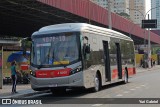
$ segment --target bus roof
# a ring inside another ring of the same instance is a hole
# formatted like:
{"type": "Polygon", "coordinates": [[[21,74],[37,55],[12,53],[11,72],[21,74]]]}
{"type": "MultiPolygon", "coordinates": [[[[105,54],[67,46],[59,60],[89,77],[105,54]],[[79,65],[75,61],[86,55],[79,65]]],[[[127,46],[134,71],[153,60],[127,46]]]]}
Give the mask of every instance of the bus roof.
{"type": "Polygon", "coordinates": [[[39,29],[39,31],[37,31],[32,34],[32,36],[42,34],[54,33],[65,32],[71,32],[82,31],[86,31],[86,32],[88,31],[95,32],[103,34],[110,34],[110,36],[114,36],[115,38],[114,34],[119,35],[118,38],[121,38],[133,41],[131,38],[123,34],[113,30],[101,27],[100,27],[93,25],[85,23],[66,23],[62,24],[58,24],[46,26],[39,29]]]}

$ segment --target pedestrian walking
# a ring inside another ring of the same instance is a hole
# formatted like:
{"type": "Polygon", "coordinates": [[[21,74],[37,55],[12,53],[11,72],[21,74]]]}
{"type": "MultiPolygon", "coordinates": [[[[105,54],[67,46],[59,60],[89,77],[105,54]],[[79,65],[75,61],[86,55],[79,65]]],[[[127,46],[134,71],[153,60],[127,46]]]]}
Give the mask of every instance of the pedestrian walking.
{"type": "Polygon", "coordinates": [[[153,67],[153,59],[151,57],[151,67],[153,67]]]}
{"type": "Polygon", "coordinates": [[[153,66],[155,66],[155,60],[153,58],[153,66]]]}
{"type": "Polygon", "coordinates": [[[17,93],[16,90],[16,86],[17,82],[16,84],[17,80],[17,75],[16,66],[16,62],[14,60],[11,64],[11,71],[12,85],[12,94],[17,93]]]}
{"type": "Polygon", "coordinates": [[[144,62],[142,58],[140,61],[140,67],[143,67],[144,62]]]}

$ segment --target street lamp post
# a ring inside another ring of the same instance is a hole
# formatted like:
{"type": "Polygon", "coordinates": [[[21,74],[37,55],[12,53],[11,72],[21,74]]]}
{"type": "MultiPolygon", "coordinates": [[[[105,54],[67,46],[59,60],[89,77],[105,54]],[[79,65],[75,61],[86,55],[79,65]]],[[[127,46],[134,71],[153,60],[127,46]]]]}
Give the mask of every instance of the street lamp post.
{"type": "Polygon", "coordinates": [[[108,19],[109,29],[112,29],[112,24],[111,13],[111,9],[110,2],[111,4],[110,0],[108,0],[108,19]]]}
{"type": "MultiPolygon", "coordinates": [[[[148,53],[147,51],[148,55],[148,67],[151,68],[151,49],[150,36],[150,29],[148,27],[148,53]]],[[[160,7],[160,6],[156,6],[158,7],[151,8],[151,9],[147,11],[145,15],[140,11],[136,9],[130,9],[128,8],[126,9],[133,10],[140,12],[142,14],[144,21],[146,18],[147,13],[148,15],[148,21],[149,19],[149,14],[148,13],[153,9],[160,7]]],[[[144,46],[146,46],[146,37],[145,35],[144,42],[144,46]]]]}
{"type": "MultiPolygon", "coordinates": [[[[150,69],[151,67],[151,47],[150,34],[150,28],[148,28],[148,34],[149,32],[148,37],[148,65],[150,69]]],[[[144,20],[145,19],[147,14],[148,14],[148,19],[149,21],[149,14],[148,13],[153,9],[155,9],[159,7],[160,7],[160,6],[157,6],[152,8],[146,12],[145,16],[144,20]]]]}
{"type": "MultiPolygon", "coordinates": [[[[145,17],[144,15],[140,10],[127,8],[127,9],[137,11],[141,14],[142,18],[142,20],[146,18],[145,17]]],[[[147,66],[147,60],[145,52],[144,54],[144,58],[143,56],[144,60],[144,66],[142,67],[146,68],[147,66]]],[[[146,33],[144,29],[144,51],[146,48],[146,33]]],[[[130,38],[131,36],[131,31],[134,29],[135,25],[131,28],[130,33],[130,38]]],[[[147,57],[148,57],[148,56],[147,55],[147,57]]]]}
{"type": "MultiPolygon", "coordinates": [[[[129,10],[134,10],[139,12],[142,16],[143,17],[142,20],[146,18],[145,17],[144,15],[140,10],[127,8],[129,10]]],[[[144,32],[144,47],[146,47],[146,38],[145,29],[144,32]]],[[[134,27],[131,29],[132,30],[134,27]]]]}
{"type": "MultiPolygon", "coordinates": [[[[149,32],[148,37],[148,67],[151,68],[151,49],[150,36],[150,28],[148,28],[148,34],[149,32]]],[[[148,21],[149,19],[149,13],[148,15],[148,21]]]]}

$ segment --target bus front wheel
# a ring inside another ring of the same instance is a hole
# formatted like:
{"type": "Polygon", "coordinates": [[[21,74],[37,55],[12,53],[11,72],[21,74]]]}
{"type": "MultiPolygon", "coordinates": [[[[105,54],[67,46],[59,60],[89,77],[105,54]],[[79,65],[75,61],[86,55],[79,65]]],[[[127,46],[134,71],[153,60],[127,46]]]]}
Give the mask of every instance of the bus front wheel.
{"type": "Polygon", "coordinates": [[[100,90],[101,86],[101,80],[100,75],[101,74],[97,73],[94,79],[94,86],[93,90],[94,92],[98,92],[100,90]]]}
{"type": "Polygon", "coordinates": [[[124,82],[125,84],[128,83],[128,69],[126,68],[124,75],[124,82]]]}

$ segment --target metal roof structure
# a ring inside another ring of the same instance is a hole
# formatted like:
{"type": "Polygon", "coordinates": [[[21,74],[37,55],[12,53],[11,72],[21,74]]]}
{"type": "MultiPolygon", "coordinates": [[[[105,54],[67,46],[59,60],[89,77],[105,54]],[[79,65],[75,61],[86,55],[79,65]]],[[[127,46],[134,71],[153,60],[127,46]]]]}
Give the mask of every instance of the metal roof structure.
{"type": "Polygon", "coordinates": [[[16,38],[10,38],[6,37],[8,38],[4,37],[0,37],[0,46],[20,46],[21,43],[19,42],[21,41],[16,38]]]}
{"type": "MultiPolygon", "coordinates": [[[[42,27],[44,26],[57,24],[64,23],[88,23],[99,26],[104,27],[108,27],[108,14],[107,10],[93,3],[88,0],[1,0],[0,3],[0,34],[5,35],[26,37],[26,36],[30,37],[34,31],[36,31],[42,27]]],[[[130,21],[116,14],[113,13],[111,14],[112,18],[112,29],[120,32],[126,35],[131,36],[135,43],[136,44],[143,44],[145,39],[147,40],[148,36],[144,34],[148,34],[148,31],[142,29],[137,25],[136,25],[130,21]]],[[[160,44],[160,36],[151,32],[151,42],[156,44],[160,44]]]]}

